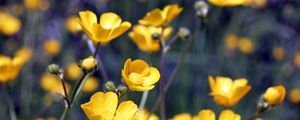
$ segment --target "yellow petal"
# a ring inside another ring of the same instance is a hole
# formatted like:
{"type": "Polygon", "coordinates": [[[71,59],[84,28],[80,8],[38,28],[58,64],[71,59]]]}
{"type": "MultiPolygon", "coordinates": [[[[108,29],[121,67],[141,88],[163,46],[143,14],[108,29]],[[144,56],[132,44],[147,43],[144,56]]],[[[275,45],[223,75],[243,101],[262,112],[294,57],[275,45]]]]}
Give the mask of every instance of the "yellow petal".
{"type": "Polygon", "coordinates": [[[240,115],[236,114],[232,111],[227,109],[228,110],[223,110],[220,115],[219,118],[219,120],[240,120],[241,119],[240,115]]]}
{"type": "Polygon", "coordinates": [[[118,15],[112,12],[106,12],[108,13],[103,13],[100,17],[100,24],[102,28],[107,29],[112,29],[116,28],[121,25],[122,20],[118,15]]]}
{"type": "Polygon", "coordinates": [[[265,101],[272,105],[274,105],[282,103],[285,97],[286,93],[285,87],[281,85],[277,85],[279,86],[274,86],[267,89],[268,90],[264,93],[264,97],[263,95],[265,101]]]}
{"type": "Polygon", "coordinates": [[[122,23],[120,23],[122,24],[118,27],[114,29],[113,30],[109,37],[109,39],[113,39],[119,36],[129,29],[131,27],[131,23],[126,21],[122,23]]]}
{"type": "Polygon", "coordinates": [[[90,11],[86,10],[88,11],[83,11],[79,12],[80,22],[79,22],[83,28],[89,31],[90,31],[93,25],[93,24],[97,23],[97,18],[96,14],[95,14],[91,11],[90,11]]]}
{"type": "Polygon", "coordinates": [[[125,101],[121,103],[118,108],[116,112],[116,114],[114,118],[114,120],[134,120],[135,117],[138,109],[137,106],[134,102],[130,101],[125,101]]]}
{"type": "Polygon", "coordinates": [[[214,78],[211,76],[208,77],[210,87],[212,92],[216,92],[217,90],[216,86],[217,88],[214,78]]]}
{"type": "Polygon", "coordinates": [[[145,61],[138,59],[136,60],[135,60],[130,63],[129,72],[142,73],[144,70],[149,68],[149,66],[145,61]]]}
{"type": "Polygon", "coordinates": [[[171,4],[173,5],[167,5],[165,8],[164,6],[163,13],[167,21],[171,21],[172,20],[181,13],[183,9],[176,4],[171,4]]]}
{"type": "Polygon", "coordinates": [[[164,20],[162,15],[162,11],[161,10],[157,8],[158,9],[155,9],[148,13],[146,15],[142,20],[139,20],[139,23],[144,25],[148,25],[159,26],[163,25],[165,21],[164,20]]]}
{"type": "Polygon", "coordinates": [[[215,120],[216,119],[215,114],[213,111],[209,109],[204,109],[206,110],[201,110],[198,114],[198,119],[196,120],[215,120]]]}
{"type": "Polygon", "coordinates": [[[192,120],[192,115],[188,113],[182,113],[180,114],[176,115],[170,120],[192,120]]]}
{"type": "Polygon", "coordinates": [[[151,85],[152,85],[159,81],[160,77],[160,73],[159,73],[158,69],[151,67],[149,68],[150,72],[149,76],[147,76],[143,78],[145,82],[143,84],[144,86],[151,85]]]}
{"type": "Polygon", "coordinates": [[[134,91],[148,91],[154,88],[155,86],[156,85],[146,86],[139,86],[131,85],[133,86],[129,86],[129,90],[130,89],[134,91]]]}

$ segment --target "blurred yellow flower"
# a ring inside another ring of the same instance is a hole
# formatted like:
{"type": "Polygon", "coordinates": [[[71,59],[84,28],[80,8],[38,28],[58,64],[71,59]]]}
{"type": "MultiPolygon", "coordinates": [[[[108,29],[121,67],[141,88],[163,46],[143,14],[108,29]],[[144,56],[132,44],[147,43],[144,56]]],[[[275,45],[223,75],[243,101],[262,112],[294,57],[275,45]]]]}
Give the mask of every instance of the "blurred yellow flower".
{"type": "Polygon", "coordinates": [[[49,1],[47,0],[24,0],[23,2],[26,9],[29,10],[41,10],[45,11],[49,9],[50,5],[49,1]]]}
{"type": "Polygon", "coordinates": [[[226,6],[230,7],[231,6],[236,6],[243,5],[248,1],[246,0],[208,0],[208,2],[214,5],[219,6],[225,6],[226,8],[226,6]]]}
{"type": "Polygon", "coordinates": [[[79,18],[76,16],[70,16],[72,17],[68,17],[65,22],[65,27],[69,32],[74,33],[75,33],[82,30],[80,25],[79,22],[79,18]]]}
{"type": "Polygon", "coordinates": [[[246,1],[246,5],[249,5],[260,8],[263,7],[265,7],[268,1],[266,0],[244,0],[246,1]]]}
{"type": "Polygon", "coordinates": [[[43,49],[46,54],[50,56],[56,56],[60,53],[61,47],[61,46],[60,42],[56,39],[50,39],[46,41],[43,45],[43,49]]]}
{"type": "Polygon", "coordinates": [[[152,89],[156,86],[154,84],[159,81],[160,77],[160,74],[158,70],[157,69],[153,67],[149,67],[149,65],[144,61],[139,59],[132,61],[131,59],[127,59],[124,65],[124,67],[122,71],[122,77],[125,82],[128,86],[130,90],[137,91],[147,91],[152,89]]]}
{"type": "Polygon", "coordinates": [[[269,87],[265,93],[264,93],[263,97],[266,102],[271,105],[276,105],[282,103],[285,97],[286,93],[285,87],[281,85],[279,85],[277,86],[269,87]]]}
{"type": "Polygon", "coordinates": [[[219,118],[219,120],[241,120],[241,116],[240,115],[235,113],[231,110],[225,109],[227,110],[223,110],[220,115],[219,118]]]}
{"type": "Polygon", "coordinates": [[[74,63],[71,63],[66,67],[65,72],[64,72],[67,79],[71,80],[75,80],[79,79],[82,75],[83,74],[81,69],[80,68],[77,63],[73,62],[74,63]]]}
{"type": "Polygon", "coordinates": [[[240,51],[246,54],[249,54],[253,52],[255,48],[255,46],[252,40],[248,38],[240,38],[239,41],[238,46],[240,51]]]}
{"type": "Polygon", "coordinates": [[[83,92],[91,92],[95,90],[96,90],[99,85],[99,82],[97,78],[93,76],[90,76],[87,80],[85,84],[82,89],[83,92]]]}
{"type": "Polygon", "coordinates": [[[294,104],[300,103],[300,88],[296,88],[292,89],[289,93],[289,98],[292,103],[296,103],[294,104]]]}
{"type": "Polygon", "coordinates": [[[22,25],[20,20],[16,17],[15,17],[8,13],[4,12],[0,12],[0,33],[4,35],[10,36],[16,34],[19,30],[20,32],[21,26],[22,25]]]}
{"type": "Polygon", "coordinates": [[[208,81],[209,79],[209,84],[211,89],[211,93],[209,95],[214,97],[215,101],[220,105],[227,107],[236,105],[240,100],[242,98],[251,90],[251,86],[247,84],[249,83],[248,82],[245,78],[241,78],[233,81],[231,78],[225,77],[216,77],[215,81],[214,78],[211,76],[209,76],[208,81]]]}
{"type": "Polygon", "coordinates": [[[160,26],[165,26],[170,22],[177,16],[182,12],[183,8],[179,7],[180,6],[176,4],[173,4],[165,6],[163,10],[157,8],[151,11],[146,14],[143,19],[139,20],[139,23],[145,25],[149,25],[157,27],[160,26]]]}
{"type": "MultiPolygon", "coordinates": [[[[61,94],[62,95],[64,96],[64,91],[63,86],[60,79],[55,75],[48,73],[44,73],[46,74],[43,74],[41,78],[40,85],[42,89],[48,92],[61,94]]],[[[71,88],[71,87],[68,83],[64,83],[66,84],[67,93],[69,93],[71,88]]]]}
{"type": "Polygon", "coordinates": [[[234,34],[229,34],[225,39],[225,48],[228,50],[233,51],[237,49],[238,47],[239,40],[238,36],[237,36],[234,34]]]}
{"type": "Polygon", "coordinates": [[[176,115],[172,118],[169,120],[192,120],[193,119],[191,114],[187,113],[183,113],[176,115]]]}
{"type": "Polygon", "coordinates": [[[56,120],[58,119],[52,116],[48,116],[50,117],[42,118],[37,118],[34,120],[56,120]]]}
{"type": "Polygon", "coordinates": [[[136,120],[160,120],[158,116],[154,114],[151,114],[150,118],[149,116],[150,114],[148,110],[147,109],[143,109],[140,114],[136,114],[139,115],[137,117],[138,119],[136,120]]]}
{"type": "Polygon", "coordinates": [[[121,102],[118,106],[118,97],[116,93],[112,92],[107,92],[105,93],[101,92],[97,92],[91,97],[89,102],[87,103],[82,104],[81,107],[87,116],[89,120],[134,120],[136,116],[137,110],[138,110],[137,106],[134,102],[130,101],[125,101],[121,102]]]}
{"type": "MultiPolygon", "coordinates": [[[[129,34],[129,36],[133,42],[137,45],[139,49],[145,52],[152,52],[159,51],[160,49],[160,41],[158,40],[154,40],[153,37],[154,34],[161,35],[162,33],[162,27],[158,28],[151,26],[147,26],[149,27],[142,25],[137,25],[133,27],[133,32],[132,30],[129,34]]],[[[169,37],[173,30],[172,27],[169,27],[165,28],[163,37],[165,41],[168,37],[169,37]]]]}
{"type": "Polygon", "coordinates": [[[24,63],[31,59],[32,57],[32,52],[31,48],[30,48],[25,47],[21,48],[17,51],[16,52],[14,57],[18,59],[23,59],[21,61],[25,62],[24,63]]]}
{"type": "Polygon", "coordinates": [[[199,111],[198,115],[193,118],[193,120],[215,120],[216,118],[215,114],[212,110],[208,109],[204,109],[204,110],[199,111]]]}
{"type": "Polygon", "coordinates": [[[80,18],[79,23],[81,26],[83,30],[92,41],[96,44],[100,43],[101,44],[106,44],[112,40],[113,39],[119,36],[129,29],[131,27],[131,23],[127,21],[123,22],[122,23],[122,19],[116,14],[111,12],[103,13],[100,17],[99,21],[97,23],[97,16],[91,11],[83,11],[79,12],[79,14],[80,18]]]}
{"type": "Polygon", "coordinates": [[[297,52],[294,57],[294,64],[297,66],[295,67],[299,67],[300,69],[300,52],[297,52]]]}
{"type": "Polygon", "coordinates": [[[283,47],[274,47],[272,51],[272,55],[275,60],[279,61],[284,59],[285,55],[285,51],[283,47]]]}
{"type": "Polygon", "coordinates": [[[89,56],[89,57],[84,59],[81,63],[82,68],[86,71],[90,71],[95,69],[97,66],[97,61],[93,56],[89,56]]]}

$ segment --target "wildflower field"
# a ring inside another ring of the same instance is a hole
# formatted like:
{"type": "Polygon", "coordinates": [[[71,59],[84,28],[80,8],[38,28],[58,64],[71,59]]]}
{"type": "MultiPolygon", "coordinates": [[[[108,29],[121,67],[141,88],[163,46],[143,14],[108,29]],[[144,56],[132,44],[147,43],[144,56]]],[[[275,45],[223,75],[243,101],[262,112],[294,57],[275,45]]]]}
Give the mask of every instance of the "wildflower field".
{"type": "Polygon", "coordinates": [[[0,120],[300,120],[300,33],[300,0],[0,0],[0,120]]]}

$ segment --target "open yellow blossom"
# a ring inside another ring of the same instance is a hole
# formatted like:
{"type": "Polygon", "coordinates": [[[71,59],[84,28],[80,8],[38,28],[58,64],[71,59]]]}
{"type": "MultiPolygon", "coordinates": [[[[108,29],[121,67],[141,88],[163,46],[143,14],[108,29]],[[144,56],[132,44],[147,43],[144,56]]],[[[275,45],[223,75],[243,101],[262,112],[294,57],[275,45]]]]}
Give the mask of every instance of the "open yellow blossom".
{"type": "Polygon", "coordinates": [[[70,80],[75,80],[79,79],[82,75],[83,74],[81,69],[80,68],[77,63],[70,63],[66,68],[64,74],[65,72],[66,78],[68,78],[70,80]]]}
{"type": "Polygon", "coordinates": [[[179,7],[180,6],[176,4],[173,4],[165,6],[163,10],[157,8],[151,11],[146,14],[143,19],[139,20],[139,23],[145,25],[149,25],[157,27],[160,26],[165,26],[177,16],[182,12],[183,8],[179,7]]]}
{"type": "Polygon", "coordinates": [[[263,97],[266,102],[271,105],[276,105],[282,103],[285,97],[286,93],[285,87],[281,85],[279,85],[277,86],[269,87],[265,93],[264,93],[263,97]]]}
{"type": "Polygon", "coordinates": [[[215,114],[212,110],[208,109],[204,109],[204,110],[199,111],[198,115],[196,117],[195,116],[193,120],[215,120],[216,118],[215,114]]]}
{"type": "Polygon", "coordinates": [[[149,116],[150,114],[148,110],[147,109],[143,109],[140,114],[136,114],[139,115],[137,117],[138,119],[136,120],[159,120],[159,117],[157,115],[153,114],[151,114],[150,118],[149,116]]]}
{"type": "Polygon", "coordinates": [[[49,1],[47,0],[24,0],[24,5],[27,10],[41,10],[45,11],[49,9],[50,5],[49,1]]]}
{"type": "Polygon", "coordinates": [[[3,12],[0,12],[0,33],[4,35],[10,36],[16,34],[19,30],[20,32],[21,26],[21,21],[17,18],[16,17],[11,15],[11,14],[3,12]]]}
{"type": "Polygon", "coordinates": [[[255,45],[251,39],[247,38],[240,38],[239,41],[238,45],[239,49],[242,53],[249,54],[253,52],[255,48],[255,45]]]}
{"type": "MultiPolygon", "coordinates": [[[[151,26],[147,26],[149,27],[142,25],[137,25],[133,27],[133,31],[129,33],[129,36],[133,42],[137,45],[139,49],[145,52],[152,52],[159,51],[160,49],[160,41],[158,40],[154,40],[153,38],[153,34],[161,35],[162,33],[162,29],[161,27],[159,28],[151,26]]],[[[169,27],[165,28],[163,35],[164,40],[168,39],[169,36],[172,32],[172,27],[169,27]]]]}
{"type": "Polygon", "coordinates": [[[220,115],[219,118],[219,120],[241,120],[241,116],[239,114],[235,113],[231,110],[225,109],[227,110],[223,110],[220,115]]]}
{"type": "Polygon", "coordinates": [[[82,68],[86,71],[90,71],[95,69],[97,66],[97,61],[93,56],[89,56],[89,57],[84,59],[81,63],[82,68]]]}
{"type": "Polygon", "coordinates": [[[137,106],[134,102],[130,101],[125,101],[121,102],[118,106],[118,97],[116,93],[112,92],[107,92],[105,93],[101,92],[97,92],[91,97],[89,102],[87,103],[82,104],[81,107],[87,116],[89,120],[134,120],[136,116],[137,110],[138,110],[137,106]]]}
{"type": "Polygon", "coordinates": [[[283,47],[274,47],[272,53],[273,58],[278,61],[282,60],[283,58],[284,60],[285,55],[285,51],[283,47]]]}
{"type": "Polygon", "coordinates": [[[300,52],[296,52],[296,54],[294,56],[294,60],[293,61],[296,67],[300,68],[300,52]]]}
{"type": "Polygon", "coordinates": [[[242,98],[251,90],[251,87],[248,83],[247,79],[243,78],[238,79],[233,81],[231,78],[225,77],[216,77],[215,81],[214,78],[211,76],[209,76],[208,81],[209,79],[209,84],[211,89],[211,93],[209,95],[214,97],[214,100],[220,105],[225,106],[227,107],[236,105],[240,100],[242,98]]]}
{"type": "Polygon", "coordinates": [[[90,76],[87,80],[85,84],[82,89],[83,92],[91,92],[95,90],[96,90],[99,85],[98,79],[95,77],[94,76],[90,76]]]}
{"type": "Polygon", "coordinates": [[[50,56],[56,56],[60,53],[61,47],[61,46],[60,42],[56,39],[50,39],[46,41],[43,45],[43,49],[46,54],[50,56]]]}
{"type": "Polygon", "coordinates": [[[193,118],[191,114],[187,113],[183,113],[176,115],[172,118],[169,120],[192,120],[193,118]]]}
{"type": "Polygon", "coordinates": [[[128,85],[129,89],[135,91],[147,91],[152,89],[156,86],[154,84],[159,81],[160,77],[160,74],[157,68],[151,67],[144,61],[139,59],[132,61],[131,59],[127,59],[124,65],[124,67],[122,71],[122,77],[127,85],[128,85]]]}
{"type": "Polygon", "coordinates": [[[238,48],[238,44],[239,38],[234,34],[229,34],[225,39],[225,46],[226,50],[234,51],[235,50],[238,48]]]}
{"type": "Polygon", "coordinates": [[[80,25],[79,22],[79,18],[76,16],[72,16],[68,18],[67,18],[65,22],[65,27],[69,32],[74,33],[75,33],[82,30],[80,25]]]}
{"type": "Polygon", "coordinates": [[[122,21],[122,20],[117,14],[110,12],[103,13],[100,17],[99,21],[97,21],[97,16],[91,11],[83,11],[79,12],[79,14],[80,18],[79,23],[81,26],[83,30],[92,41],[96,44],[100,43],[101,44],[106,44],[109,42],[113,39],[119,36],[129,29],[131,27],[131,23],[127,21],[123,22],[122,21]]]}
{"type": "Polygon", "coordinates": [[[224,7],[229,6],[236,6],[243,5],[248,2],[246,1],[248,0],[208,0],[208,2],[214,5],[219,6],[226,6],[224,7]]]}
{"type": "Polygon", "coordinates": [[[292,103],[296,103],[294,104],[300,103],[300,88],[296,88],[292,89],[289,93],[289,98],[292,103]]]}
{"type": "MultiPolygon", "coordinates": [[[[43,74],[41,78],[40,85],[42,89],[48,92],[62,94],[60,95],[64,95],[64,91],[63,86],[60,79],[55,75],[48,73],[44,73],[46,74],[43,74]]],[[[66,88],[68,93],[70,92],[71,87],[68,83],[64,83],[66,84],[66,88]]]]}

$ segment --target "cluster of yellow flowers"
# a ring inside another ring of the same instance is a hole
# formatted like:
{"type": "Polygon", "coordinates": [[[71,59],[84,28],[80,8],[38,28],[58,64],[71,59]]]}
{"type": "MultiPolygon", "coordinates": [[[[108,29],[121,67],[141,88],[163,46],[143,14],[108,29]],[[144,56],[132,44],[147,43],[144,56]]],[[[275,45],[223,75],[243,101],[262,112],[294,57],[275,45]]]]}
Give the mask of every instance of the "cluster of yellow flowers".
{"type": "MultiPolygon", "coordinates": [[[[199,111],[197,115],[193,116],[191,114],[187,113],[182,113],[174,116],[171,120],[216,120],[216,116],[214,112],[212,110],[208,109],[204,109],[204,110],[199,111]]],[[[233,111],[226,109],[222,111],[220,115],[218,120],[241,120],[241,116],[238,114],[233,112],[233,111]]]]}
{"type": "Polygon", "coordinates": [[[253,52],[254,52],[255,48],[255,45],[253,41],[249,38],[243,37],[241,38],[233,34],[229,34],[225,39],[225,48],[230,51],[235,51],[233,50],[239,49],[242,53],[249,54],[253,52]]]}

